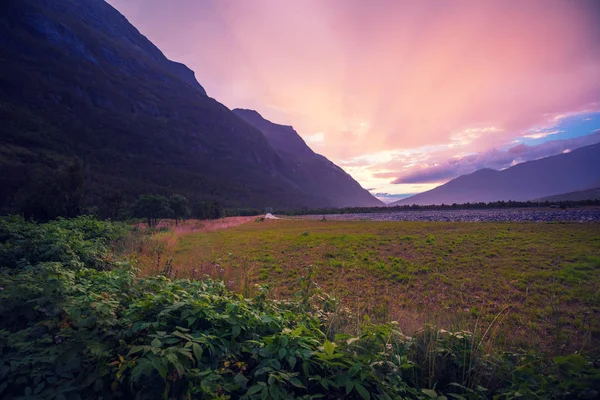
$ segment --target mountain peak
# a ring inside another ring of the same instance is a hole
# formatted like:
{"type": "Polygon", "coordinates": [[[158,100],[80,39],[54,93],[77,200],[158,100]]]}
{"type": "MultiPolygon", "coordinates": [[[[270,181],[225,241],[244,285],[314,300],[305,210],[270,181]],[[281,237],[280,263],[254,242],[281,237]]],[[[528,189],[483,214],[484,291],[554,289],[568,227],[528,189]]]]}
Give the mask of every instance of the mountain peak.
{"type": "Polygon", "coordinates": [[[275,123],[265,118],[258,112],[256,110],[239,108],[232,109],[232,111],[239,116],[248,121],[251,120],[255,123],[259,123],[263,126],[267,124],[276,127],[282,128],[281,133],[285,132],[285,133],[289,134],[291,133],[296,136],[300,137],[291,125],[284,125],[275,123]]]}
{"type": "Polygon", "coordinates": [[[252,109],[236,108],[231,110],[238,115],[243,115],[264,119],[260,113],[255,110],[252,109]]]}
{"type": "MultiPolygon", "coordinates": [[[[205,95],[207,93],[197,80],[193,71],[184,64],[170,60],[149,40],[136,29],[119,11],[103,0],[78,1],[74,0],[46,0],[35,3],[29,0],[23,0],[21,8],[13,10],[14,18],[23,22],[32,30],[45,39],[58,50],[72,59],[84,59],[89,63],[102,68],[111,67],[133,76],[147,76],[170,84],[183,83],[205,95]]],[[[15,37],[8,36],[7,40],[15,40],[15,37]]]]}

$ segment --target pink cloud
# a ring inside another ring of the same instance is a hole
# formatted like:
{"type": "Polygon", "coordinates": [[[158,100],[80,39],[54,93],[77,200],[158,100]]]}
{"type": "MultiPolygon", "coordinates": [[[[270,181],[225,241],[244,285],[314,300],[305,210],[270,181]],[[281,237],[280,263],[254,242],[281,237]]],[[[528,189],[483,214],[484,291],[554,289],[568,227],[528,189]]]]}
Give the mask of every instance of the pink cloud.
{"type": "Polygon", "coordinates": [[[109,0],[170,57],[188,64],[210,95],[230,107],[254,108],[273,122],[292,125],[310,141],[315,150],[352,171],[364,185],[388,192],[393,189],[381,187],[391,172],[403,172],[406,165],[434,165],[475,153],[482,154],[524,135],[548,135],[561,117],[586,110],[600,110],[600,38],[599,8],[595,0],[568,1],[558,0],[508,2],[503,0],[475,1],[430,0],[401,2],[349,0],[345,1],[209,0],[200,2],[195,0],[109,0]],[[407,149],[419,150],[410,154],[402,154],[407,149]]]}

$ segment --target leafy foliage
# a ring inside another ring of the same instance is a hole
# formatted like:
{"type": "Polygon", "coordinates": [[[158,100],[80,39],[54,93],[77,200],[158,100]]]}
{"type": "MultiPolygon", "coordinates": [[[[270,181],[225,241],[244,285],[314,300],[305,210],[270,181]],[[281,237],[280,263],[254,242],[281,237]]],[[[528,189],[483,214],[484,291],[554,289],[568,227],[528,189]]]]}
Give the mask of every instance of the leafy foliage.
{"type": "Polygon", "coordinates": [[[133,215],[137,217],[146,219],[149,227],[151,228],[155,227],[162,218],[167,218],[171,216],[173,212],[170,206],[169,199],[163,196],[146,194],[140,196],[132,208],[133,215]]]}
{"type": "MultiPolygon", "coordinates": [[[[30,394],[44,399],[58,396],[147,398],[227,395],[250,398],[285,398],[303,395],[310,397],[323,392],[355,394],[367,399],[372,392],[384,396],[412,392],[399,375],[386,373],[394,365],[389,354],[373,352],[362,353],[358,344],[331,343],[322,331],[322,321],[296,303],[267,301],[262,294],[253,300],[228,292],[223,283],[212,281],[171,281],[163,277],[137,280],[132,267],[110,268],[86,268],[81,261],[100,254],[104,248],[96,246],[116,237],[120,227],[107,231],[111,225],[84,218],[41,225],[26,223],[19,217],[2,221],[3,249],[1,260],[3,268],[0,280],[0,329],[2,362],[1,374],[5,399],[30,394]],[[368,367],[374,361],[392,363],[385,368],[368,367]],[[33,244],[41,250],[30,256],[33,244]]],[[[393,333],[390,326],[379,333],[389,338],[393,333]]]]}
{"type": "MultiPolygon", "coordinates": [[[[126,230],[122,225],[96,221],[86,217],[40,225],[28,222],[19,217],[0,219],[0,393],[3,399],[28,398],[55,399],[110,398],[239,398],[243,399],[326,398],[384,399],[445,398],[435,389],[418,386],[417,372],[419,367],[408,358],[415,341],[402,335],[393,324],[375,325],[366,320],[357,335],[334,334],[327,329],[332,299],[320,293],[308,278],[302,281],[298,301],[273,301],[266,298],[268,288],[263,287],[255,298],[247,298],[229,291],[222,282],[207,279],[203,281],[170,280],[162,276],[140,279],[130,264],[118,262],[110,250],[110,243],[122,237],[126,230]]],[[[544,375],[538,370],[530,372],[518,359],[513,370],[528,375],[518,378],[497,394],[503,398],[517,397],[516,393],[552,394],[548,398],[589,393],[598,381],[598,370],[580,355],[556,360],[551,365],[553,373],[544,375]],[[536,386],[536,379],[544,383],[536,386]]],[[[451,388],[449,396],[456,398],[485,398],[480,392],[451,388]]],[[[460,338],[444,342],[451,349],[462,343],[460,338]]]]}
{"type": "MultiPolygon", "coordinates": [[[[214,201],[202,201],[194,204],[193,209],[193,216],[197,219],[218,219],[224,216],[225,212],[222,207],[218,202],[214,201]]],[[[229,215],[245,215],[242,213],[234,213],[231,209],[229,215]]],[[[260,210],[259,212],[255,212],[248,215],[253,215],[260,214],[260,210]]]]}
{"type": "Polygon", "coordinates": [[[124,224],[101,221],[85,216],[72,219],[60,219],[44,224],[38,224],[30,222],[19,216],[0,217],[0,267],[14,271],[29,270],[42,263],[59,263],[64,267],[71,269],[79,269],[88,268],[100,270],[109,269],[116,265],[111,248],[112,243],[122,237],[128,232],[128,228],[124,224]]]}
{"type": "Polygon", "coordinates": [[[177,194],[173,194],[169,199],[169,206],[172,211],[172,215],[175,219],[177,225],[179,220],[179,219],[187,217],[190,213],[190,208],[188,200],[184,197],[177,194]]]}

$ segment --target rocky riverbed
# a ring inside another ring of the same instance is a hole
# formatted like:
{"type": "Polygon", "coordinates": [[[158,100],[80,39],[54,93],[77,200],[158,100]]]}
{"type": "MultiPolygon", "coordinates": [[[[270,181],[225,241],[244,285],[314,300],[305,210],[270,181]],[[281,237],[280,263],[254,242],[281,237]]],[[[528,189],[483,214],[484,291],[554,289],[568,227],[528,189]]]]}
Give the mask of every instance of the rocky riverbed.
{"type": "Polygon", "coordinates": [[[488,222],[499,221],[522,222],[528,221],[537,222],[567,221],[576,222],[600,222],[600,208],[580,208],[576,209],[508,209],[462,210],[443,210],[403,211],[384,213],[333,214],[323,215],[307,215],[300,218],[320,219],[324,217],[329,220],[362,220],[385,221],[428,221],[451,222],[488,222]]]}

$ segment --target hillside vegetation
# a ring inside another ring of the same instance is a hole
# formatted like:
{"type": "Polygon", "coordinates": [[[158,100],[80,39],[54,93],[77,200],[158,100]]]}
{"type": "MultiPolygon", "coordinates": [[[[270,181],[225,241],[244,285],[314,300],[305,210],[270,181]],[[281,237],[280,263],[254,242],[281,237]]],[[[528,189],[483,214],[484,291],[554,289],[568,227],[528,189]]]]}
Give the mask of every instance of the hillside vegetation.
{"type": "Polygon", "coordinates": [[[452,333],[425,326],[411,338],[403,335],[396,324],[375,325],[367,318],[352,330],[342,324],[346,314],[337,310],[336,301],[317,288],[310,275],[301,277],[293,300],[269,300],[267,287],[260,287],[251,299],[229,291],[223,282],[211,280],[172,280],[164,276],[139,277],[135,267],[135,249],[152,238],[148,234],[132,232],[127,226],[82,217],[39,225],[16,217],[0,218],[0,396],[4,399],[29,398],[54,399],[120,398],[235,399],[299,398],[414,399],[468,399],[532,397],[555,398],[595,398],[600,381],[600,369],[579,353],[548,360],[534,354],[484,354],[481,336],[467,332],[452,333]]]}

